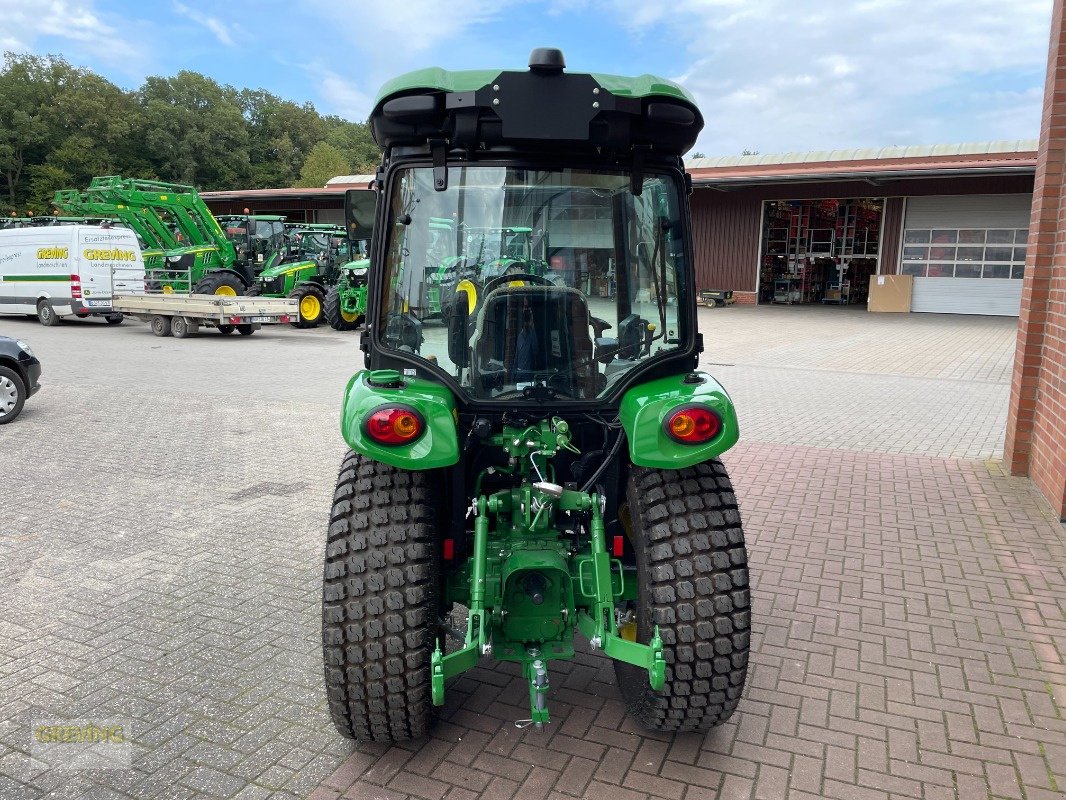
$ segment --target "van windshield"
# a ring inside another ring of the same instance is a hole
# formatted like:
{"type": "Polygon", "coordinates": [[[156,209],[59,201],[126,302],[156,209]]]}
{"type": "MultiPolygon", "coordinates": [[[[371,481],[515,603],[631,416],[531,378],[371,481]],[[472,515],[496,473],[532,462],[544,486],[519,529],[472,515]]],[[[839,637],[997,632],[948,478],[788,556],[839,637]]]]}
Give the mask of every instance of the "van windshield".
{"type": "Polygon", "coordinates": [[[432,167],[404,169],[392,182],[379,338],[385,348],[412,354],[450,373],[472,399],[542,398],[593,399],[602,395],[635,366],[662,353],[681,348],[688,335],[681,289],[685,255],[684,228],[679,188],[673,176],[648,173],[640,196],[634,195],[627,172],[575,169],[541,170],[512,167],[471,166],[449,168],[448,189],[435,192],[432,167]]]}

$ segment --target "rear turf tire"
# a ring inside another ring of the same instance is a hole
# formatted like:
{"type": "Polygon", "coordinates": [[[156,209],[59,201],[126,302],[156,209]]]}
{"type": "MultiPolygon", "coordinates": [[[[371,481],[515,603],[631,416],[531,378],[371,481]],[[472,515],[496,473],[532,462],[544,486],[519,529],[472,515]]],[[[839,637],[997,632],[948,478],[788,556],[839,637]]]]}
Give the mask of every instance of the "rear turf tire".
{"type": "Polygon", "coordinates": [[[646,670],[615,661],[616,675],[629,713],[647,728],[666,732],[705,731],[727,720],[735,710],[745,685],[750,643],[750,604],[747,562],[741,518],[728,474],[718,459],[675,471],[633,467],[628,484],[628,508],[637,567],[638,593],[636,639],[647,644],[657,623],[664,646],[667,680],[661,692],[651,691],[646,670]]]}
{"type": "Polygon", "coordinates": [[[390,744],[424,736],[436,716],[431,697],[430,657],[437,635],[439,555],[436,520],[439,515],[430,472],[403,471],[351,452],[342,461],[333,502],[325,552],[322,633],[326,693],[331,719],[344,737],[390,744]]]}
{"type": "Polygon", "coordinates": [[[339,291],[335,286],[329,289],[326,295],[324,303],[324,317],[332,329],[340,331],[348,331],[358,329],[364,320],[366,315],[359,315],[353,320],[345,319],[342,313],[339,291]]]}

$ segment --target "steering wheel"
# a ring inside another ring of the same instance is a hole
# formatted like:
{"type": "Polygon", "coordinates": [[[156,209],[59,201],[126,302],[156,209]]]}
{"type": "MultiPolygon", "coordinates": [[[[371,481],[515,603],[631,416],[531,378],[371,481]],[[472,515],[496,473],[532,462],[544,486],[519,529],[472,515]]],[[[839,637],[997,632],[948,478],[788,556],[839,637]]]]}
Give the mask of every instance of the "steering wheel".
{"type": "Polygon", "coordinates": [[[531,273],[523,272],[516,272],[514,273],[501,275],[487,281],[482,289],[482,293],[486,295],[503,283],[509,283],[515,281],[528,281],[536,285],[554,286],[551,282],[545,278],[531,273]]]}

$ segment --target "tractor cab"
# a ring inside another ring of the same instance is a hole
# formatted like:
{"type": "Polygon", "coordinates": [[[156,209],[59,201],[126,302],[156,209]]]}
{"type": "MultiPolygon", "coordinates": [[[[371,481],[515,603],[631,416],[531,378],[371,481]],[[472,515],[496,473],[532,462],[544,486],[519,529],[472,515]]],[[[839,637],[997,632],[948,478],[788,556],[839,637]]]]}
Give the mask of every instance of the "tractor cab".
{"type": "Polygon", "coordinates": [[[386,85],[369,121],[385,155],[376,189],[355,202],[376,202],[368,329],[369,367],[395,369],[445,383],[470,406],[512,403],[517,399],[587,403],[617,402],[626,387],[651,375],[694,368],[697,348],[687,207],[688,184],[680,155],[692,145],[703,123],[691,97],[682,88],[661,79],[569,74],[553,60],[557,51],[536,51],[528,72],[447,72],[432,69],[401,77],[386,85]],[[422,323],[436,315],[444,324],[430,327],[422,323]]]}
{"type": "Polygon", "coordinates": [[[232,244],[236,253],[238,263],[249,266],[256,265],[260,267],[283,249],[285,236],[283,216],[273,216],[225,215],[216,218],[225,236],[232,244]]]}

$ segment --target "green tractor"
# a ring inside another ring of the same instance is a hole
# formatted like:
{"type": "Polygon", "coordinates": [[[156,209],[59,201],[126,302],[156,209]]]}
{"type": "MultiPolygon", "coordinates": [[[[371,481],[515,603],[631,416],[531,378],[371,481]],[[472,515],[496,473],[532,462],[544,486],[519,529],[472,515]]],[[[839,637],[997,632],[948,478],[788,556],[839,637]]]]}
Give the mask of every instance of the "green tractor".
{"type": "Polygon", "coordinates": [[[688,179],[680,156],[693,146],[704,121],[690,94],[667,79],[567,73],[560,50],[537,49],[526,71],[420,71],[392,80],[380,92],[369,120],[384,157],[372,190],[350,190],[345,199],[351,237],[370,241],[365,367],[347,383],[340,426],[350,450],[341,462],[325,547],[322,629],[326,694],[333,723],[343,736],[389,744],[426,734],[448,693],[448,680],[476,666],[484,656],[516,663],[528,688],[529,710],[517,727],[547,725],[554,664],[587,647],[612,659],[627,711],[644,726],[664,732],[710,729],[732,716],[745,685],[750,641],[750,605],[746,548],[737,499],[720,456],[739,440],[737,413],[724,387],[697,367],[703,344],[697,329],[688,179]],[[463,262],[444,325],[422,326],[418,310],[431,287],[427,277],[445,272],[463,262]],[[438,220],[450,220],[446,253],[436,251],[438,220]]]}
{"type": "Polygon", "coordinates": [[[124,206],[141,215],[144,222],[150,225],[166,249],[164,268],[149,274],[149,282],[164,292],[211,294],[232,296],[243,295],[261,269],[270,263],[283,241],[283,216],[234,215],[222,217],[225,227],[214,217],[194,187],[148,180],[128,179],[117,176],[101,176],[93,179],[86,194],[94,200],[124,206]]]}
{"type": "Polygon", "coordinates": [[[299,300],[299,315],[292,324],[299,328],[314,328],[324,320],[327,293],[337,282],[349,259],[349,244],[343,227],[332,225],[298,225],[286,224],[286,247],[278,253],[278,257],[260,272],[255,283],[248,289],[248,294],[278,297],[290,297],[299,300]]]}

